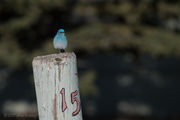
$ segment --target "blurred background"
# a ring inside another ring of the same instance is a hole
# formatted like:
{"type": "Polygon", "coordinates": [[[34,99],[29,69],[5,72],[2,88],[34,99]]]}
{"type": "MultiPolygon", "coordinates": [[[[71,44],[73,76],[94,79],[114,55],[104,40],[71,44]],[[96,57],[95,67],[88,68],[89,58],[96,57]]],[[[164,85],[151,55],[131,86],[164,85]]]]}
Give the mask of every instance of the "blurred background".
{"type": "Polygon", "coordinates": [[[83,112],[83,116],[85,120],[90,119],[130,120],[143,119],[167,119],[176,120],[180,119],[180,50],[180,0],[1,0],[0,3],[0,114],[13,115],[37,115],[36,97],[35,92],[32,70],[32,59],[36,56],[58,53],[53,47],[53,38],[59,28],[65,28],[67,37],[69,43],[67,51],[76,53],[78,60],[79,82],[83,112]]]}

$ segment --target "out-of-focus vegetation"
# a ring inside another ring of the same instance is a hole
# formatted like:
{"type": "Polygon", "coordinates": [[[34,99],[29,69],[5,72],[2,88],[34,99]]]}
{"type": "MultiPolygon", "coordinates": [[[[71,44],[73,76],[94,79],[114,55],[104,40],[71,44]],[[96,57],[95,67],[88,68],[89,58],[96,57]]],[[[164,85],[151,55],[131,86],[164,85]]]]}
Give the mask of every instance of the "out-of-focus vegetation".
{"type": "Polygon", "coordinates": [[[4,63],[12,69],[24,64],[30,64],[33,56],[48,53],[54,52],[52,45],[52,40],[58,28],[62,27],[66,29],[69,42],[69,50],[78,49],[82,51],[86,51],[88,53],[96,53],[100,51],[110,51],[115,52],[124,49],[135,49],[140,53],[146,52],[152,55],[180,55],[180,50],[179,46],[180,42],[180,13],[179,15],[180,7],[180,1],[176,0],[99,0],[44,0],[0,0],[0,61],[4,63]]]}
{"type": "Polygon", "coordinates": [[[85,96],[86,95],[97,94],[98,93],[98,89],[96,85],[94,83],[96,78],[96,74],[95,71],[91,70],[90,71],[86,71],[86,72],[81,75],[83,76],[80,76],[80,80],[81,80],[80,84],[81,94],[85,96]]]}

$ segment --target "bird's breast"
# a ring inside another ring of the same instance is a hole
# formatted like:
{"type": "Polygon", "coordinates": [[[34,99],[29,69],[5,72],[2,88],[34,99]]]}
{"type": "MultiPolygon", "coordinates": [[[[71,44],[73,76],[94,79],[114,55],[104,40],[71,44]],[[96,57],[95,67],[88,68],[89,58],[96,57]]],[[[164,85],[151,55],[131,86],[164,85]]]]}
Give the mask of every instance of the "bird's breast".
{"type": "Polygon", "coordinates": [[[65,36],[60,35],[56,35],[54,39],[54,43],[53,41],[54,45],[54,48],[57,49],[65,49],[67,46],[67,41],[65,36]]]}

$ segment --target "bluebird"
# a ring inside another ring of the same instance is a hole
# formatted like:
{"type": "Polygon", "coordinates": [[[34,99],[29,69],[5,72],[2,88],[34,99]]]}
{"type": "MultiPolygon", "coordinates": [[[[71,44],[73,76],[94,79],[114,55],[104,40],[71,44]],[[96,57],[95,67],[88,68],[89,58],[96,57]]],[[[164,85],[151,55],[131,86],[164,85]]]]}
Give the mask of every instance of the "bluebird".
{"type": "Polygon", "coordinates": [[[54,38],[53,44],[55,49],[59,49],[61,53],[62,51],[62,53],[65,52],[65,48],[67,47],[67,39],[66,38],[64,29],[59,29],[55,37],[54,38]]]}

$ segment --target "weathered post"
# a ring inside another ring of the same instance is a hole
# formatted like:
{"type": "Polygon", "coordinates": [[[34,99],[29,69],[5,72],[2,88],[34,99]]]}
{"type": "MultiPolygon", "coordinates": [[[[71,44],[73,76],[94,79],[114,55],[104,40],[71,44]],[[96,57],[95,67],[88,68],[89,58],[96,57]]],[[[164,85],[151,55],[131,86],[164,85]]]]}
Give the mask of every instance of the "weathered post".
{"type": "Polygon", "coordinates": [[[82,120],[82,115],[80,103],[80,95],[79,95],[77,70],[76,57],[74,53],[61,53],[59,54],[53,54],[45,56],[39,56],[34,58],[33,63],[33,69],[35,85],[37,99],[39,118],[41,120],[82,120]]]}

